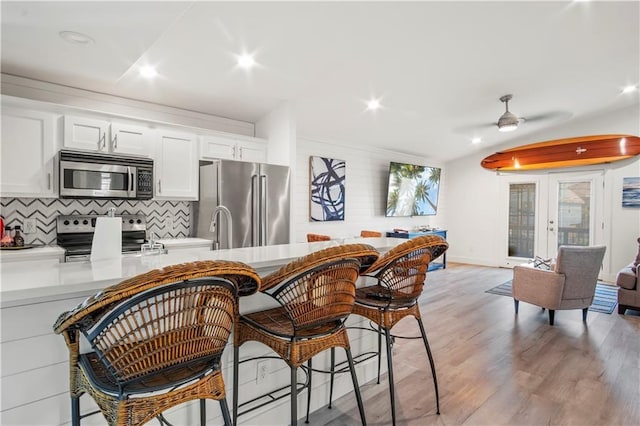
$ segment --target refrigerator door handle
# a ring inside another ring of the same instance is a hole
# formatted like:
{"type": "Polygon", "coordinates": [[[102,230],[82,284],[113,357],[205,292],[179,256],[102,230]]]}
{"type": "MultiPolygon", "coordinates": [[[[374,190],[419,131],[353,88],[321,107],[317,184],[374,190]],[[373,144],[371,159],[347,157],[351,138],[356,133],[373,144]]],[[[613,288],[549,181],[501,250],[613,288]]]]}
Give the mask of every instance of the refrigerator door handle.
{"type": "Polygon", "coordinates": [[[268,203],[267,190],[268,183],[266,175],[261,175],[260,178],[260,245],[263,246],[267,245],[268,239],[267,230],[268,232],[267,203],[268,203]]]}
{"type": "Polygon", "coordinates": [[[254,174],[251,178],[251,203],[252,201],[251,213],[252,217],[251,218],[252,228],[251,232],[252,246],[259,246],[259,229],[260,224],[259,199],[258,176],[254,174]]]}

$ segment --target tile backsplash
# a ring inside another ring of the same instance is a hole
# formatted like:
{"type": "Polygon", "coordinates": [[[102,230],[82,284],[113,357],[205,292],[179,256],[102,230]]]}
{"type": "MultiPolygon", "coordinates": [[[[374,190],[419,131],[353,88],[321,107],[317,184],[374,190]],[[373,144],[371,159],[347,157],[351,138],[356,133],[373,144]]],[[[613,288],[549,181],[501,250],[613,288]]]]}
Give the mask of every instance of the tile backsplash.
{"type": "Polygon", "coordinates": [[[116,207],[116,214],[142,214],[146,216],[148,233],[154,232],[157,238],[170,238],[189,237],[192,203],[183,201],[146,201],[122,200],[69,199],[13,198],[0,198],[0,213],[5,219],[5,223],[12,226],[21,225],[24,230],[23,221],[27,218],[37,219],[37,233],[23,235],[27,244],[56,244],[56,216],[61,215],[70,215],[74,214],[85,215],[93,214],[105,215],[110,207],[116,207]],[[173,219],[173,230],[167,226],[167,219],[173,219]]]}

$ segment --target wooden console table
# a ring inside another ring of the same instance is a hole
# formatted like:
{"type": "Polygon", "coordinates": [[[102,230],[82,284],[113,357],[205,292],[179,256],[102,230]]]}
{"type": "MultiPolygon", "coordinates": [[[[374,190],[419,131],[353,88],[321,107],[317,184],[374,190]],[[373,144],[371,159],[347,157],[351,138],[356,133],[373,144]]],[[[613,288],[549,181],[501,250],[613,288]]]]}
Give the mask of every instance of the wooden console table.
{"type": "MultiPolygon", "coordinates": [[[[441,237],[446,240],[447,230],[431,230],[433,231],[419,232],[412,232],[406,233],[402,232],[387,232],[386,235],[388,237],[401,238],[411,239],[419,236],[428,235],[437,235],[441,237]]],[[[428,270],[430,271],[440,269],[446,269],[446,251],[442,256],[435,261],[430,263],[428,270]]]]}

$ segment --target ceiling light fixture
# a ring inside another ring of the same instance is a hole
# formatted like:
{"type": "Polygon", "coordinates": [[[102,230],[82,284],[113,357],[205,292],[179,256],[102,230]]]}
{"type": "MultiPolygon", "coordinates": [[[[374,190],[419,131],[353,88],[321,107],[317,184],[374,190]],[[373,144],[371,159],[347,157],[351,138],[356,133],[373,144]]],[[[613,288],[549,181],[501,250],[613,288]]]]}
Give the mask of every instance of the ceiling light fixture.
{"type": "Polygon", "coordinates": [[[87,35],[78,32],[70,31],[60,31],[59,36],[64,40],[72,44],[85,46],[94,43],[93,39],[87,35]]]}
{"type": "Polygon", "coordinates": [[[243,54],[239,56],[238,55],[238,60],[237,62],[238,66],[245,69],[249,69],[253,67],[255,65],[255,61],[253,55],[249,54],[243,54]]]}
{"type": "Polygon", "coordinates": [[[140,75],[145,78],[150,79],[151,79],[157,76],[157,71],[154,66],[147,65],[145,66],[141,66],[139,70],[140,75]]]}
{"type": "Polygon", "coordinates": [[[624,87],[622,91],[622,93],[626,93],[625,94],[634,92],[638,90],[638,86],[636,85],[629,85],[625,87],[624,87]]]}
{"type": "Polygon", "coordinates": [[[367,102],[367,109],[373,111],[378,109],[381,107],[380,102],[378,99],[372,99],[367,102]]]}
{"type": "Polygon", "coordinates": [[[503,96],[498,99],[505,104],[506,111],[499,119],[497,124],[499,132],[508,132],[516,130],[518,126],[519,122],[519,118],[508,110],[508,102],[512,99],[512,95],[508,94],[503,96]]]}
{"type": "Polygon", "coordinates": [[[482,142],[482,139],[478,137],[474,137],[476,138],[472,138],[471,142],[473,143],[471,144],[478,144],[482,142]]]}

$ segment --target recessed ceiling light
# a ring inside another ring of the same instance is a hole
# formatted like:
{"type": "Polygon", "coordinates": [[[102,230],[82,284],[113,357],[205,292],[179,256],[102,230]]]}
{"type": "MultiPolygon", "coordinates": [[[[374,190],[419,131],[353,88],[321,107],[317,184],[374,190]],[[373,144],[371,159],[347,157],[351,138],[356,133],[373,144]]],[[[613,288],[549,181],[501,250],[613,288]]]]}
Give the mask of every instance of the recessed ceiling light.
{"type": "Polygon", "coordinates": [[[156,77],[157,75],[157,70],[152,66],[146,65],[148,66],[144,66],[140,67],[139,72],[142,77],[150,79],[156,77]]]}
{"type": "Polygon", "coordinates": [[[625,87],[624,87],[622,91],[622,93],[630,93],[634,92],[638,90],[638,86],[636,85],[629,85],[625,87]]]}
{"type": "Polygon", "coordinates": [[[378,99],[372,99],[367,102],[367,109],[370,110],[376,110],[380,108],[381,107],[380,102],[378,99]]]}
{"type": "Polygon", "coordinates": [[[237,62],[238,66],[245,69],[249,69],[253,67],[255,65],[255,61],[253,55],[249,54],[243,54],[239,56],[238,55],[238,60],[237,62]]]}
{"type": "Polygon", "coordinates": [[[88,45],[95,42],[92,38],[84,34],[78,32],[70,31],[59,31],[59,36],[66,41],[73,44],[80,45],[88,45]]]}
{"type": "Polygon", "coordinates": [[[482,142],[482,139],[478,137],[476,137],[471,140],[471,142],[474,144],[478,144],[482,142]]]}

